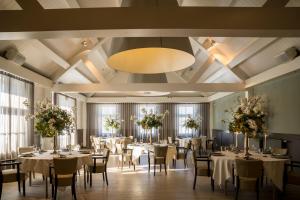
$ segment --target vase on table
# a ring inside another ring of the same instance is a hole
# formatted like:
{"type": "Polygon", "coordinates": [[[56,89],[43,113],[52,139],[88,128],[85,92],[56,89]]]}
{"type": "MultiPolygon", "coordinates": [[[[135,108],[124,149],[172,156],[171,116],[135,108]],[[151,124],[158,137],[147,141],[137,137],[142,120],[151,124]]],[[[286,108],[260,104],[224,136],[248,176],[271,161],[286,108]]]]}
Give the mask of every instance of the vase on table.
{"type": "Polygon", "coordinates": [[[151,145],[152,143],[152,129],[150,129],[149,132],[149,141],[151,145]]]}
{"type": "Polygon", "coordinates": [[[56,154],[57,153],[56,149],[57,151],[57,137],[55,136],[53,137],[41,137],[41,149],[44,150],[53,150],[53,154],[56,154]]]}
{"type": "Polygon", "coordinates": [[[249,138],[247,133],[245,133],[244,135],[245,139],[244,137],[245,143],[244,147],[245,149],[245,157],[244,158],[246,159],[250,159],[248,158],[252,155],[249,153],[249,138]]]}

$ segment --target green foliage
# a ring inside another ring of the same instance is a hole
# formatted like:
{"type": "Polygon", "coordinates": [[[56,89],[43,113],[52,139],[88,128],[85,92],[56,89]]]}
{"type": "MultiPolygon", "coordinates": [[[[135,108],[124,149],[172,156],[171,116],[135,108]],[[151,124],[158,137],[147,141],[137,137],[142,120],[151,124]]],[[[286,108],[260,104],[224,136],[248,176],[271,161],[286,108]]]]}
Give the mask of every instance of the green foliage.
{"type": "Polygon", "coordinates": [[[149,112],[145,111],[147,110],[143,108],[142,111],[145,114],[143,119],[138,121],[137,120],[137,125],[141,126],[145,130],[154,128],[156,129],[162,126],[163,125],[163,121],[166,115],[169,113],[168,110],[166,111],[162,114],[154,114],[152,110],[149,112]]]}
{"type": "Polygon", "coordinates": [[[188,116],[183,125],[185,128],[191,129],[195,129],[195,130],[199,129],[201,121],[200,117],[195,119],[192,118],[191,115],[188,115],[188,116]]]}
{"type": "Polygon", "coordinates": [[[110,116],[106,118],[105,121],[105,128],[108,132],[110,129],[116,129],[116,130],[120,129],[121,125],[120,121],[118,119],[114,119],[110,116]]]}

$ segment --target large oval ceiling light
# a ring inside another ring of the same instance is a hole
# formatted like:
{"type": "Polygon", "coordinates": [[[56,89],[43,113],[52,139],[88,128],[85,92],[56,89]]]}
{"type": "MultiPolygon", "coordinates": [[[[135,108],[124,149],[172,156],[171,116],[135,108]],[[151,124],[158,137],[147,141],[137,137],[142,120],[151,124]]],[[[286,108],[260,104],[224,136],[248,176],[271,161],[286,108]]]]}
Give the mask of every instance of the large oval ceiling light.
{"type": "Polygon", "coordinates": [[[147,38],[142,37],[138,38],[113,38],[110,51],[110,55],[107,62],[109,66],[117,70],[131,73],[146,74],[152,74],[169,72],[181,70],[190,66],[195,63],[195,58],[193,52],[190,42],[188,38],[179,37],[165,38],[167,37],[159,38],[147,38]]]}

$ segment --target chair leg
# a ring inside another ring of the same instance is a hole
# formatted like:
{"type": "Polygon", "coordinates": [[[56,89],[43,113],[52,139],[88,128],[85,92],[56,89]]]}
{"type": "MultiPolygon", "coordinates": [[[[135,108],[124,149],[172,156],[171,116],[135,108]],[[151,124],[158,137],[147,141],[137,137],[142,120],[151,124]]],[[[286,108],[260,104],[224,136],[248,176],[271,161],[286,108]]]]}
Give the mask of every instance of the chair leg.
{"type": "Polygon", "coordinates": [[[106,181],[107,186],[108,186],[108,182],[107,171],[105,171],[105,175],[106,181]]]}
{"type": "Polygon", "coordinates": [[[167,175],[167,165],[165,160],[164,164],[165,170],[165,175],[167,175]]]}
{"type": "Polygon", "coordinates": [[[18,180],[18,189],[20,193],[21,191],[21,187],[20,180],[18,180]]]}
{"type": "Polygon", "coordinates": [[[154,158],[154,175],[155,177],[156,169],[156,160],[154,158]]]}
{"type": "Polygon", "coordinates": [[[26,194],[25,182],[25,178],[22,182],[23,182],[22,188],[23,190],[23,196],[27,195],[26,194]]]}
{"type": "Polygon", "coordinates": [[[260,183],[259,179],[257,179],[256,184],[256,189],[257,197],[256,195],[257,200],[259,200],[259,187],[260,183]]]}
{"type": "Polygon", "coordinates": [[[197,173],[195,173],[194,178],[193,186],[193,190],[195,190],[197,177],[197,173]]]}
{"type": "Polygon", "coordinates": [[[92,172],[90,172],[90,187],[92,187],[92,172]]]}
{"type": "Polygon", "coordinates": [[[77,200],[76,194],[75,181],[74,179],[71,187],[72,187],[72,194],[74,198],[74,200],[77,200]]]}
{"type": "Polygon", "coordinates": [[[186,159],[184,159],[184,168],[188,167],[187,166],[186,159]]]}
{"type": "Polygon", "coordinates": [[[237,181],[236,185],[237,183],[236,187],[235,196],[235,200],[238,200],[238,196],[240,187],[240,181],[238,177],[237,177],[236,181],[237,181]]]}
{"type": "Polygon", "coordinates": [[[148,153],[148,171],[150,174],[150,157],[148,153]]]}
{"type": "Polygon", "coordinates": [[[56,200],[57,194],[57,183],[58,183],[56,178],[55,182],[55,186],[53,187],[55,187],[54,192],[54,200],[56,200]]]}
{"type": "Polygon", "coordinates": [[[162,166],[160,163],[160,171],[161,173],[162,166]]]}
{"type": "Polygon", "coordinates": [[[136,167],[135,169],[135,164],[133,164],[134,170],[135,171],[136,167]]]}
{"type": "Polygon", "coordinates": [[[214,180],[211,176],[211,188],[214,193],[214,180]]]}
{"type": "Polygon", "coordinates": [[[29,175],[29,186],[32,186],[32,172],[30,170],[29,175]]]}
{"type": "Polygon", "coordinates": [[[102,173],[103,179],[103,183],[105,180],[105,173],[102,173]]]}
{"type": "Polygon", "coordinates": [[[0,184],[0,198],[1,200],[2,192],[2,188],[3,184],[1,179],[0,184]]]}

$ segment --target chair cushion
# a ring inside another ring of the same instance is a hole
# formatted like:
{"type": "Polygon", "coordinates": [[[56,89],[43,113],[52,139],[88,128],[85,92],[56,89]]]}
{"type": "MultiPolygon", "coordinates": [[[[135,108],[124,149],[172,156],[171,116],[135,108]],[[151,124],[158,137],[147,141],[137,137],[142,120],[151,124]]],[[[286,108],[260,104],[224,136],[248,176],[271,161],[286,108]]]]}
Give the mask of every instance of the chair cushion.
{"type": "MultiPolygon", "coordinates": [[[[5,169],[7,170],[2,170],[3,178],[3,183],[14,182],[18,181],[17,180],[17,169],[5,169]]],[[[25,180],[26,176],[25,173],[20,172],[20,180],[25,180]]]]}
{"type": "Polygon", "coordinates": [[[88,165],[88,171],[90,172],[97,173],[101,173],[105,172],[105,163],[96,163],[95,171],[93,171],[94,169],[94,165],[92,164],[88,165]]]}
{"type": "Polygon", "coordinates": [[[158,164],[164,164],[165,162],[165,157],[155,157],[154,160],[155,158],[155,163],[158,164]]]}
{"type": "Polygon", "coordinates": [[[300,173],[297,173],[293,171],[290,171],[288,174],[288,184],[299,185],[300,185],[300,173]]]}
{"type": "MultiPolygon", "coordinates": [[[[72,182],[73,174],[68,174],[64,175],[57,175],[58,181],[58,186],[68,186],[72,185],[72,182]]],[[[53,181],[55,180],[55,176],[53,176],[53,181]]]]}

